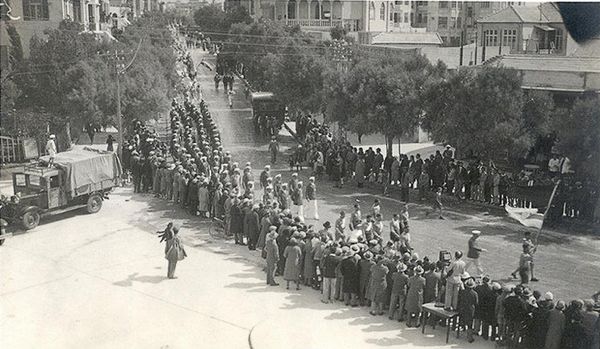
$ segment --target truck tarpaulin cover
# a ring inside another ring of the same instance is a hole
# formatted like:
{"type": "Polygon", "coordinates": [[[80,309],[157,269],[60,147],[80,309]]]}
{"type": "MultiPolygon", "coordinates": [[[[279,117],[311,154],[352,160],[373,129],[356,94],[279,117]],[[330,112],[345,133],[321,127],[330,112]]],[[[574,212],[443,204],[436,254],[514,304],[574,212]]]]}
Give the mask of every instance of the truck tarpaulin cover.
{"type": "MultiPolygon", "coordinates": [[[[93,183],[99,183],[105,180],[113,180],[120,177],[122,173],[120,162],[116,154],[112,152],[101,151],[85,147],[87,148],[57,153],[53,161],[57,167],[65,171],[66,175],[66,191],[75,196],[77,189],[93,183]]],[[[40,158],[43,162],[47,163],[49,159],[48,155],[40,158]]]]}

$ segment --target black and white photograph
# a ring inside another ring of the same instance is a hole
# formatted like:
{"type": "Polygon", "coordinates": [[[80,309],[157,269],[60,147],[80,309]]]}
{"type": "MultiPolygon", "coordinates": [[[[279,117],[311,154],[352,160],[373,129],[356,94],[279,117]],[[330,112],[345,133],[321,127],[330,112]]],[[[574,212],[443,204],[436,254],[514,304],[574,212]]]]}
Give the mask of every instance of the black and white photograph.
{"type": "Polygon", "coordinates": [[[0,0],[0,349],[356,349],[600,349],[600,1],[199,0],[0,0]]]}

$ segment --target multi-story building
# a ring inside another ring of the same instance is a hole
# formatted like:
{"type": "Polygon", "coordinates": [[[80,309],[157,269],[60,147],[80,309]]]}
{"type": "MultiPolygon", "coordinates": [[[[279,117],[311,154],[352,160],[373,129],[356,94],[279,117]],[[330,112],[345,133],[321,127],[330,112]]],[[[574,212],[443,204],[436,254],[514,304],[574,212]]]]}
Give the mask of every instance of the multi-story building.
{"type": "Polygon", "coordinates": [[[535,6],[537,3],[525,2],[493,1],[413,1],[411,6],[412,26],[418,28],[425,28],[429,32],[438,32],[446,46],[459,46],[461,43],[461,32],[463,36],[463,43],[474,43],[476,30],[475,25],[478,20],[497,12],[511,5],[515,7],[528,6],[535,6]]]}
{"type": "MultiPolygon", "coordinates": [[[[307,31],[322,32],[328,32],[332,27],[342,26],[351,32],[384,32],[391,31],[394,27],[394,17],[397,12],[395,3],[400,1],[383,0],[375,1],[351,0],[226,0],[225,9],[239,5],[246,7],[251,15],[256,18],[266,18],[278,21],[284,21],[290,25],[299,25],[307,31]]],[[[404,20],[404,14],[401,19],[404,20]]]]}
{"type": "Polygon", "coordinates": [[[81,24],[84,31],[89,31],[98,32],[109,29],[109,19],[110,5],[108,0],[59,0],[55,1],[41,0],[11,0],[9,1],[3,0],[3,6],[10,10],[10,16],[3,15],[0,21],[0,30],[1,40],[0,45],[3,52],[8,50],[7,48],[10,43],[7,39],[6,26],[10,24],[15,27],[20,37],[25,56],[29,56],[29,44],[32,37],[36,36],[43,36],[46,29],[58,27],[61,21],[68,19],[81,24]]]}
{"type": "Polygon", "coordinates": [[[392,26],[391,31],[397,31],[406,32],[411,31],[412,27],[411,25],[412,21],[411,12],[411,0],[405,1],[393,1],[391,5],[392,19],[392,26]]]}

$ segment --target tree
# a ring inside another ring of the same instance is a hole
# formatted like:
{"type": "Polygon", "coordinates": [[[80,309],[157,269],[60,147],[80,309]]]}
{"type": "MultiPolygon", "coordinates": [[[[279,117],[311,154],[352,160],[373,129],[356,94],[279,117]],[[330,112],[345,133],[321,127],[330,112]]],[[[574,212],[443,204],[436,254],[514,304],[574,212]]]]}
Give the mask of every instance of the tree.
{"type": "Polygon", "coordinates": [[[330,29],[330,33],[332,40],[340,40],[345,39],[347,34],[348,34],[348,30],[340,25],[336,25],[330,29]]]}
{"type": "Polygon", "coordinates": [[[576,101],[571,110],[562,110],[555,115],[551,121],[551,128],[557,133],[557,141],[556,146],[559,152],[570,158],[577,172],[587,176],[589,178],[600,178],[600,131],[600,99],[594,96],[587,98],[583,98],[576,101]]]}
{"type": "Polygon", "coordinates": [[[225,13],[220,6],[213,4],[209,5],[200,7],[194,14],[194,19],[195,23],[199,26],[201,31],[216,32],[227,32],[228,28],[225,28],[225,13]]]}
{"type": "Polygon", "coordinates": [[[348,71],[327,72],[326,84],[328,118],[333,121],[337,121],[342,126],[358,134],[380,133],[385,136],[388,150],[391,154],[393,141],[413,132],[420,123],[422,114],[422,87],[432,78],[435,68],[422,56],[418,55],[402,57],[377,54],[371,55],[362,52],[352,64],[348,71]]]}
{"type": "Polygon", "coordinates": [[[527,128],[528,124],[523,116],[523,94],[521,88],[521,80],[516,70],[486,66],[478,71],[464,69],[428,89],[425,106],[426,120],[423,124],[432,134],[434,141],[449,143],[464,155],[470,155],[493,160],[523,158],[535,139],[527,128]]]}

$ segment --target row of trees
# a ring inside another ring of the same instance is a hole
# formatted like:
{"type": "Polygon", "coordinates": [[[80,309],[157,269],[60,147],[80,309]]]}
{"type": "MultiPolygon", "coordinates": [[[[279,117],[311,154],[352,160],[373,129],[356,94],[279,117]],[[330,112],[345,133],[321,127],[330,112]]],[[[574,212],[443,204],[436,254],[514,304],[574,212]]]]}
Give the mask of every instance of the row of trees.
{"type": "MultiPolygon", "coordinates": [[[[570,109],[556,109],[551,95],[544,92],[523,92],[520,74],[515,70],[500,67],[484,66],[449,71],[443,63],[432,64],[423,56],[413,51],[375,51],[352,43],[342,28],[334,28],[331,32],[332,41],[315,40],[299,28],[264,20],[250,23],[242,8],[237,8],[231,15],[213,8],[211,13],[218,12],[217,18],[230,18],[226,25],[210,36],[223,45],[220,59],[231,66],[243,66],[245,76],[254,89],[274,91],[293,113],[323,114],[327,121],[334,121],[346,129],[358,134],[378,133],[385,136],[389,151],[394,140],[414,132],[419,126],[428,131],[436,142],[448,143],[457,148],[461,156],[470,156],[495,160],[513,160],[525,158],[533,147],[548,153],[553,144],[584,171],[599,174],[600,132],[591,132],[600,129],[600,100],[593,97],[580,100],[570,109]]],[[[198,11],[194,17],[198,25],[205,23],[206,12],[198,11]]]]}
{"type": "Polygon", "coordinates": [[[67,20],[60,23],[59,28],[47,30],[44,37],[34,37],[30,43],[21,43],[17,30],[9,26],[11,41],[11,70],[2,73],[2,113],[4,121],[12,120],[2,123],[3,133],[12,135],[21,134],[43,139],[47,125],[51,126],[49,131],[59,134],[59,140],[64,147],[88,125],[116,126],[116,76],[118,69],[123,69],[123,65],[132,62],[126,72],[120,76],[122,114],[125,126],[135,119],[146,120],[157,117],[166,110],[179,81],[175,71],[176,58],[172,46],[172,39],[165,25],[174,18],[160,14],[151,14],[134,21],[124,32],[114,33],[116,40],[83,32],[79,24],[67,20]],[[30,55],[28,59],[23,58],[22,44],[30,44],[30,55]]]}

